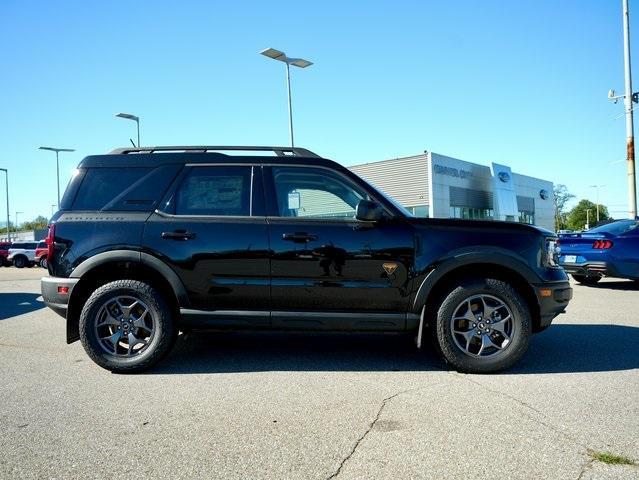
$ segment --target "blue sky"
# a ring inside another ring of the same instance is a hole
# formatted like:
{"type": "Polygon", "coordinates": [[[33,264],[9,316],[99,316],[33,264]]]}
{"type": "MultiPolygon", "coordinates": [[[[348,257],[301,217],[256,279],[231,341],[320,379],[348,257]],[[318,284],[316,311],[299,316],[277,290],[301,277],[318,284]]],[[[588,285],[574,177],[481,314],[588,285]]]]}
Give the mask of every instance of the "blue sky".
{"type": "MultiPolygon", "coordinates": [[[[77,149],[61,158],[63,189],[73,168],[84,156],[127,145],[136,132],[134,123],[113,117],[121,110],[141,116],[142,144],[288,144],[288,130],[284,66],[257,54],[271,46],[314,61],[313,67],[292,72],[296,143],[347,165],[431,151],[479,163],[504,162],[517,172],[566,184],[578,198],[595,198],[591,184],[604,184],[600,198],[616,216],[625,216],[627,205],[624,120],[622,104],[612,104],[605,98],[609,87],[623,92],[623,69],[621,1],[579,0],[481,1],[306,2],[120,1],[37,1],[3,0],[0,4],[0,45],[2,106],[0,120],[0,166],[10,170],[11,218],[18,209],[21,220],[49,214],[56,199],[54,154],[37,150],[43,144],[77,149]]],[[[631,1],[631,28],[639,40],[639,2],[631,1]]],[[[0,218],[5,219],[4,195],[0,195],[0,218]]],[[[633,41],[634,64],[639,65],[639,57],[633,41]]]]}

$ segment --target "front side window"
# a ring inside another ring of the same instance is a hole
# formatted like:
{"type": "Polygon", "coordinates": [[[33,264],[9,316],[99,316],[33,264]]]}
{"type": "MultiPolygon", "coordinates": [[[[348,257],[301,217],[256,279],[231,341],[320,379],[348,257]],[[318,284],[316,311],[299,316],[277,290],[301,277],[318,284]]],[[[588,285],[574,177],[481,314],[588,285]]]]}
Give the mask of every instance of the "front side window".
{"type": "Polygon", "coordinates": [[[176,193],[175,210],[176,215],[246,216],[251,216],[251,167],[236,166],[208,166],[204,167],[193,167],[183,181],[176,193]]]}
{"type": "Polygon", "coordinates": [[[363,199],[370,200],[368,194],[339,175],[325,169],[305,167],[273,167],[273,175],[277,200],[278,215],[284,217],[354,219],[357,205],[363,199]]]}

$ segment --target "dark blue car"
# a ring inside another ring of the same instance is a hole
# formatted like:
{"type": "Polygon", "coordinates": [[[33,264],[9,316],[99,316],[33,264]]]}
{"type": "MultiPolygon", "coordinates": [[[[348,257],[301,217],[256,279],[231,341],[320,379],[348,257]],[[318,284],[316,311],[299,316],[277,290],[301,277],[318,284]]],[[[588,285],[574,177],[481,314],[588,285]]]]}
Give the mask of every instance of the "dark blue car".
{"type": "Polygon", "coordinates": [[[559,235],[561,253],[560,258],[560,265],[578,282],[589,285],[594,285],[604,276],[632,279],[639,282],[639,221],[633,220],[620,220],[594,228],[586,232],[559,235]]]}

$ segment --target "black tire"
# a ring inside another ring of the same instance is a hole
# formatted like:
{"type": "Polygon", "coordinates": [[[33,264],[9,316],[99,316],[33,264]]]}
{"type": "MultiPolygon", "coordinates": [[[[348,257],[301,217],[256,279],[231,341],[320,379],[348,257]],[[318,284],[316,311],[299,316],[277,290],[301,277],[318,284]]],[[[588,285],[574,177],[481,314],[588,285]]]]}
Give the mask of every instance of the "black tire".
{"type": "Polygon", "coordinates": [[[38,263],[41,268],[47,269],[47,267],[48,265],[46,256],[42,256],[39,261],[38,263]]]}
{"type": "Polygon", "coordinates": [[[594,276],[578,275],[572,274],[573,279],[579,283],[584,285],[588,285],[590,286],[595,285],[600,281],[602,277],[598,275],[594,276]]]}
{"type": "Polygon", "coordinates": [[[13,258],[13,265],[17,268],[24,268],[28,263],[27,258],[21,255],[13,258]]]}
{"type": "Polygon", "coordinates": [[[150,368],[155,365],[168,354],[174,343],[178,333],[172,311],[157,291],[147,284],[139,281],[131,280],[119,280],[104,285],[94,291],[85,304],[82,310],[79,321],[80,340],[86,352],[95,363],[104,368],[116,373],[129,373],[140,372],[150,368]],[[97,332],[98,313],[107,302],[120,296],[131,297],[144,303],[152,316],[154,324],[154,331],[144,350],[134,356],[122,356],[107,352],[101,345],[97,332]]]}
{"type": "Polygon", "coordinates": [[[514,288],[504,281],[493,279],[470,279],[462,282],[446,294],[437,312],[433,332],[436,344],[445,360],[457,370],[464,373],[488,373],[495,372],[509,368],[519,360],[527,350],[532,332],[532,322],[529,308],[525,300],[514,288]],[[456,342],[452,333],[451,320],[463,303],[472,298],[480,295],[485,295],[499,300],[510,310],[512,319],[512,331],[510,341],[502,350],[488,356],[473,356],[463,350],[456,342]]]}

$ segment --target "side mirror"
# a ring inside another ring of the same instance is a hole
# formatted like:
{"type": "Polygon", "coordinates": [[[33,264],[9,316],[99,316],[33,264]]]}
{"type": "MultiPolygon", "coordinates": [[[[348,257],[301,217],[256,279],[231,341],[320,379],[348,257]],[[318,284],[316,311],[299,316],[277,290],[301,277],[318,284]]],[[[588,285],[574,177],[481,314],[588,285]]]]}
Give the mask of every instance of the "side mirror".
{"type": "Polygon", "coordinates": [[[367,200],[361,199],[357,205],[356,210],[356,214],[355,216],[357,220],[368,221],[380,221],[383,217],[383,211],[381,206],[375,202],[367,200]]]}

